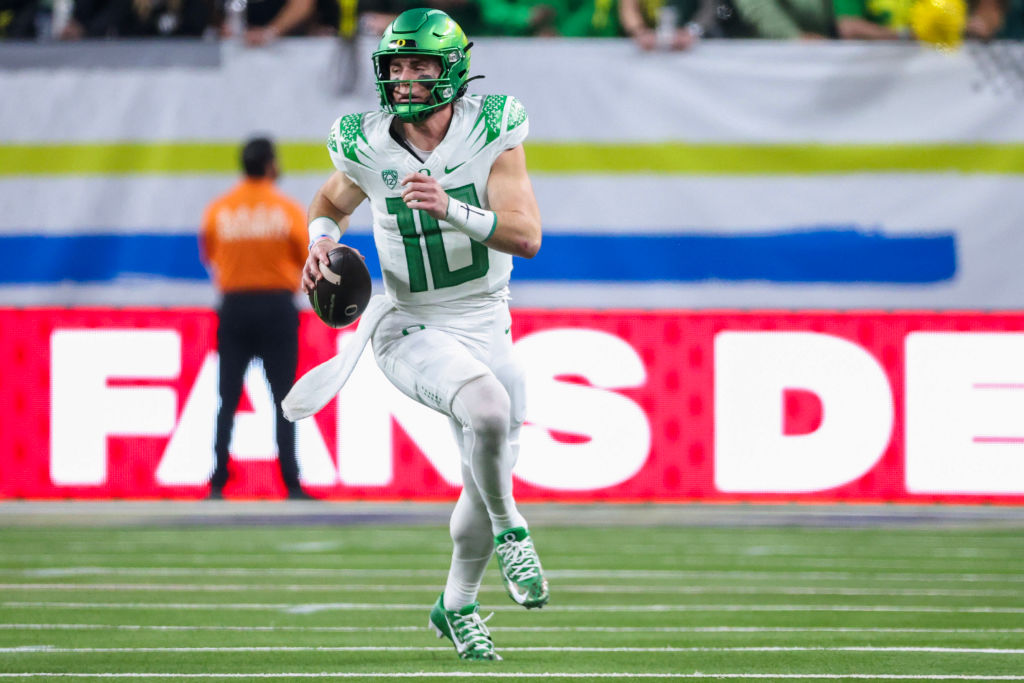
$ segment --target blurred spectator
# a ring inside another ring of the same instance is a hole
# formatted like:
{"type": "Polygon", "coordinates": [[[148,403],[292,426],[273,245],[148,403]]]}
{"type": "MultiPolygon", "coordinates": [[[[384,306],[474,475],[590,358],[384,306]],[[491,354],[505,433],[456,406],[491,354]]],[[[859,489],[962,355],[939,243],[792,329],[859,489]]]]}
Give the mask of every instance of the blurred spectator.
{"type": "Polygon", "coordinates": [[[353,0],[315,0],[313,15],[306,33],[312,36],[331,36],[338,35],[341,30],[343,12],[354,22],[357,3],[353,0]]]}
{"type": "Polygon", "coordinates": [[[36,18],[39,7],[39,0],[0,0],[0,40],[7,39],[31,39],[36,37],[36,18]]]}
{"type": "Polygon", "coordinates": [[[228,479],[229,447],[246,368],[255,356],[262,359],[275,407],[278,461],[289,498],[310,498],[301,490],[295,448],[295,425],[283,417],[279,404],[295,381],[298,346],[298,313],[293,301],[307,254],[307,223],[304,208],[274,187],[279,171],[274,145],[268,138],[257,137],[246,142],[241,155],[244,177],[239,184],[207,206],[201,224],[199,240],[201,259],[209,268],[222,299],[218,312],[219,391],[220,405],[217,416],[215,443],[216,465],[210,481],[212,498],[219,498],[228,479]]]}
{"type": "Polygon", "coordinates": [[[909,10],[913,0],[897,0],[882,6],[862,0],[834,0],[834,11],[838,36],[843,39],[874,40],[896,40],[909,35],[909,10]]]}
{"type": "Polygon", "coordinates": [[[976,0],[970,3],[970,12],[965,29],[965,37],[986,41],[991,40],[999,34],[1003,28],[1006,20],[1007,3],[1003,0],[976,0]]]}
{"type": "MultiPolygon", "coordinates": [[[[892,0],[886,4],[871,2],[867,0],[833,0],[838,37],[845,39],[874,40],[893,40],[912,37],[909,25],[910,9],[915,0],[892,0]]],[[[1003,0],[974,0],[968,3],[969,13],[964,33],[969,37],[987,40],[996,35],[1003,27],[1006,8],[1003,0]]]]}
{"type": "Polygon", "coordinates": [[[379,38],[386,28],[406,7],[405,0],[358,0],[360,32],[379,38]]]}
{"type": "Polygon", "coordinates": [[[209,22],[211,10],[208,0],[75,0],[71,16],[61,33],[60,38],[67,40],[104,37],[201,36],[209,22]]]}
{"type": "Polygon", "coordinates": [[[360,0],[359,5],[359,21],[362,32],[377,37],[381,36],[385,28],[401,13],[409,9],[420,7],[438,9],[445,12],[462,27],[466,35],[504,34],[502,27],[485,27],[481,0],[360,0]]]}
{"type": "Polygon", "coordinates": [[[701,37],[722,35],[719,20],[721,9],[731,12],[731,7],[726,7],[721,0],[637,0],[620,0],[619,18],[624,31],[644,50],[654,49],[658,42],[657,31],[660,24],[666,20],[670,23],[671,36],[669,47],[675,50],[690,49],[701,37]]]}
{"type": "MultiPolygon", "coordinates": [[[[253,46],[265,45],[282,36],[301,35],[308,30],[316,12],[316,0],[245,0],[245,20],[244,39],[247,44],[253,46]]],[[[226,33],[231,36],[235,28],[230,26],[226,33]]],[[[230,2],[238,0],[226,0],[230,2]]]]}
{"type": "Polygon", "coordinates": [[[1000,38],[1018,40],[1024,39],[1024,0],[1009,0],[1007,7],[1004,26],[999,36],[1000,38]]]}
{"type": "Polygon", "coordinates": [[[467,35],[480,35],[485,31],[483,23],[481,4],[478,0],[431,0],[427,2],[411,3],[410,7],[427,7],[444,11],[460,26],[467,35]]]}
{"type": "Polygon", "coordinates": [[[479,0],[480,12],[485,33],[512,36],[551,36],[558,35],[558,18],[568,16],[568,6],[565,0],[479,0]]]}
{"type": "Polygon", "coordinates": [[[807,39],[822,39],[834,35],[832,4],[830,0],[732,0],[740,19],[750,28],[751,37],[780,40],[807,39]]]}
{"type": "Polygon", "coordinates": [[[567,12],[558,18],[557,24],[558,34],[569,37],[617,37],[623,35],[623,31],[619,18],[619,12],[616,6],[616,0],[571,0],[567,12]]]}

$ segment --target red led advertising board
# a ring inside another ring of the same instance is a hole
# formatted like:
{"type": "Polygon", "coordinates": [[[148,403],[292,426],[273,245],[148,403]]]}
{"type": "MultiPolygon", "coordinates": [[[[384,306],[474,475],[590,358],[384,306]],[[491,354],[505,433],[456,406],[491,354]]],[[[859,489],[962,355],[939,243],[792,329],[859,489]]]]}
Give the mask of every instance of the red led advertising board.
{"type": "MultiPolygon", "coordinates": [[[[524,501],[735,501],[1024,503],[1024,314],[1009,313],[549,310],[514,310],[513,337],[527,375],[527,412],[515,474],[517,498],[524,501]]],[[[51,499],[193,499],[205,496],[213,462],[212,443],[217,399],[216,317],[208,310],[0,309],[0,498],[51,499]]],[[[305,487],[317,497],[339,500],[452,500],[458,491],[459,464],[447,419],[401,395],[379,372],[368,348],[341,395],[317,415],[297,424],[298,453],[305,487]]],[[[258,364],[249,368],[232,443],[230,498],[272,498],[284,495],[275,462],[271,397],[258,364]]],[[[300,373],[333,356],[350,332],[330,330],[307,312],[300,327],[300,373]]]]}

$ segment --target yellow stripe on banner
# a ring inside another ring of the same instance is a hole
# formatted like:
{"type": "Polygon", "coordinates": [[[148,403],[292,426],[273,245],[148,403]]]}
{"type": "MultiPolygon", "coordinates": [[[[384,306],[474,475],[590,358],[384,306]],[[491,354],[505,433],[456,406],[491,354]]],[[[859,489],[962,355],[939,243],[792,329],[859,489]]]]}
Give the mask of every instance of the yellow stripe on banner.
{"type": "Polygon", "coordinates": [[[661,144],[588,144],[547,143],[526,146],[530,170],[561,174],[581,173],[739,175],[805,174],[875,172],[948,172],[1014,174],[1024,173],[1024,144],[864,145],[820,145],[798,144],[746,145],[665,143],[661,144]]]}
{"type": "MultiPolygon", "coordinates": [[[[114,143],[112,144],[0,145],[0,176],[25,175],[169,174],[220,173],[240,173],[240,146],[235,143],[114,143]]],[[[316,171],[329,171],[332,167],[324,145],[317,143],[289,143],[277,145],[282,166],[290,172],[316,171]]]]}
{"type": "MultiPolygon", "coordinates": [[[[538,142],[526,144],[530,172],[561,175],[608,174],[750,175],[907,172],[923,173],[946,172],[1002,174],[1024,174],[1024,144],[834,145],[789,144],[751,145],[664,143],[623,144],[538,142]]],[[[238,173],[238,143],[180,143],[143,143],[0,145],[0,176],[53,175],[238,173]]],[[[283,143],[278,146],[284,170],[291,173],[328,172],[332,169],[324,144],[318,143],[283,143]]]]}

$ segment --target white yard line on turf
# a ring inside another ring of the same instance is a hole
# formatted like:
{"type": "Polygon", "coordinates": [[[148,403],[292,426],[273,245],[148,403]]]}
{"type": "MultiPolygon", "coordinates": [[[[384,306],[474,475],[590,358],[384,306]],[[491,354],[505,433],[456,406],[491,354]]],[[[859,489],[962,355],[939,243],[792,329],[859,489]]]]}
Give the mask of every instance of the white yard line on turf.
{"type": "MultiPolygon", "coordinates": [[[[731,647],[662,647],[536,646],[499,648],[505,652],[646,653],[719,653],[815,652],[882,653],[973,654],[1006,655],[1024,655],[1024,648],[982,648],[915,646],[753,646],[731,647]]],[[[318,646],[152,647],[67,648],[44,645],[27,645],[12,647],[0,647],[0,654],[100,654],[171,653],[180,654],[213,653],[341,652],[449,652],[451,647],[390,646],[318,646]]]]}
{"type": "Polygon", "coordinates": [[[123,678],[230,679],[241,678],[264,679],[325,678],[552,678],[578,679],[608,678],[639,679],[696,679],[793,680],[816,679],[841,680],[920,680],[1019,681],[1024,680],[1024,675],[942,674],[868,674],[804,673],[800,674],[780,673],[707,673],[701,672],[683,673],[621,672],[563,672],[525,673],[486,671],[442,671],[438,672],[323,672],[255,673],[148,673],[143,672],[93,673],[64,672],[60,673],[33,672],[19,673],[0,673],[0,678],[30,678],[53,677],[88,678],[123,678]]]}
{"type": "MultiPolygon", "coordinates": [[[[761,594],[863,596],[888,597],[1024,597],[1024,589],[920,589],[910,588],[894,589],[792,586],[623,586],[604,584],[577,585],[558,583],[558,592],[590,594],[622,593],[643,594],[664,594],[671,593],[689,595],[724,594],[756,595],[761,594]]],[[[113,591],[223,592],[266,591],[275,590],[293,592],[382,592],[436,590],[436,584],[284,584],[264,583],[242,584],[191,583],[187,584],[157,583],[82,583],[49,582],[45,583],[0,583],[0,590],[113,591]]],[[[506,589],[501,586],[482,586],[481,591],[504,593],[506,589]]]]}
{"type": "MultiPolygon", "coordinates": [[[[756,535],[741,537],[729,533],[727,541],[718,533],[709,536],[687,535],[685,543],[704,555],[714,556],[763,551],[767,549],[790,553],[829,554],[843,554],[849,551],[847,544],[836,545],[834,534],[824,533],[798,538],[791,533],[756,535]]],[[[53,534],[50,538],[67,550],[82,551],[130,552],[140,549],[165,549],[184,544],[191,550],[202,551],[228,550],[219,535],[195,538],[186,534],[161,535],[147,530],[119,538],[108,537],[83,540],[60,533],[53,534]]],[[[971,535],[958,534],[932,537],[915,535],[899,538],[881,538],[871,543],[871,550],[882,556],[894,550],[912,556],[934,557],[929,551],[941,550],[952,553],[1014,551],[1020,540],[1010,535],[981,538],[971,535]]],[[[308,536],[304,540],[284,541],[277,535],[268,536],[266,546],[291,552],[296,549],[327,550],[342,547],[357,547],[362,551],[381,553],[406,550],[413,541],[426,548],[444,548],[440,534],[395,534],[390,530],[385,534],[349,541],[326,541],[308,536]]],[[[634,535],[619,546],[626,552],[657,552],[666,550],[666,542],[678,546],[680,537],[674,534],[670,536],[658,535],[644,540],[634,535]]],[[[589,543],[575,543],[570,539],[564,546],[568,551],[601,554],[589,543]]],[[[25,540],[25,544],[32,544],[33,540],[25,540]]]]}
{"type": "MultiPolygon", "coordinates": [[[[902,627],[796,627],[768,626],[642,627],[562,626],[491,626],[490,630],[498,632],[532,632],[555,633],[565,632],[624,633],[712,633],[716,634],[789,633],[947,634],[1024,634],[1024,628],[924,628],[902,627]]],[[[251,626],[203,625],[154,625],[120,624],[47,623],[7,624],[0,623],[0,630],[113,630],[136,631],[215,631],[238,632],[342,632],[346,633],[413,632],[425,630],[423,626],[413,625],[397,626],[251,626]]]]}
{"type": "MultiPolygon", "coordinates": [[[[695,560],[761,558],[784,558],[798,560],[811,558],[826,559],[847,558],[851,552],[851,548],[818,546],[812,547],[800,547],[766,544],[754,546],[730,546],[719,549],[704,547],[695,551],[692,545],[686,548],[686,557],[695,560]]],[[[1019,548],[957,547],[926,545],[915,552],[905,547],[871,547],[878,555],[857,555],[858,559],[871,562],[880,561],[891,561],[894,555],[909,561],[921,559],[933,560],[938,552],[950,560],[1011,560],[1019,558],[1019,548]]],[[[95,544],[60,544],[65,553],[77,555],[92,555],[127,556],[147,553],[145,544],[127,544],[117,547],[105,547],[95,544]]],[[[340,544],[328,545],[305,544],[297,546],[289,544],[270,547],[266,551],[286,555],[305,553],[312,555],[339,552],[344,548],[340,544]]],[[[637,557],[650,556],[659,557],[668,552],[681,552],[681,549],[662,545],[650,546],[620,545],[616,547],[624,556],[637,557]]],[[[357,547],[361,557],[422,557],[420,553],[397,552],[400,548],[408,550],[408,545],[386,548],[357,547]]],[[[194,556],[231,554],[238,557],[255,557],[267,554],[248,550],[232,550],[221,547],[198,548],[189,546],[187,552],[194,556]]],[[[563,547],[562,551],[579,558],[604,558],[605,553],[587,546],[563,547]]],[[[54,555],[51,548],[34,552],[26,549],[18,556],[31,557],[46,557],[54,555]]],[[[433,544],[420,547],[423,553],[445,553],[447,546],[441,544],[433,544]]],[[[169,553],[156,553],[161,556],[169,553]]]]}
{"type": "MultiPolygon", "coordinates": [[[[978,563],[978,558],[949,557],[931,562],[920,560],[864,559],[779,556],[720,556],[712,559],[723,559],[756,562],[770,569],[769,561],[774,561],[776,566],[788,568],[804,566],[811,568],[826,568],[833,567],[845,570],[948,570],[962,563],[972,567],[978,563]]],[[[213,552],[151,553],[142,552],[114,554],[94,553],[75,553],[75,559],[82,560],[88,558],[100,561],[109,561],[119,555],[130,557],[145,557],[148,561],[174,563],[187,558],[217,561],[224,557],[225,550],[213,552]]],[[[372,557],[389,564],[415,563],[423,560],[424,554],[402,554],[375,553],[359,555],[362,560],[372,557]]],[[[18,553],[21,561],[60,562],[68,556],[57,553],[18,553]]],[[[702,558],[683,554],[678,560],[679,564],[702,566],[709,563],[702,558]]],[[[267,560],[267,553],[232,552],[234,558],[252,558],[256,560],[267,560]]],[[[660,558],[670,551],[663,549],[660,558]]],[[[603,559],[607,554],[594,557],[603,559]]]]}
{"type": "MultiPolygon", "coordinates": [[[[833,580],[915,582],[1024,583],[1024,573],[999,573],[925,574],[915,571],[903,573],[886,573],[867,575],[859,572],[837,571],[815,571],[793,572],[767,570],[761,571],[733,570],[710,571],[698,570],[553,570],[545,571],[549,578],[564,579],[644,579],[659,580],[698,579],[727,580],[732,579],[745,581],[760,580],[775,582],[782,579],[803,580],[833,580]]],[[[401,578],[425,576],[435,578],[444,576],[444,571],[420,569],[379,569],[303,568],[133,567],[110,567],[88,566],[64,567],[55,566],[38,568],[0,568],[0,575],[13,575],[35,577],[50,577],[98,575],[186,577],[191,576],[295,576],[401,578]]]]}
{"type": "MultiPolygon", "coordinates": [[[[852,612],[1024,614],[1024,607],[972,606],[845,605],[725,604],[703,605],[654,604],[650,605],[567,605],[549,606],[547,611],[568,612],[652,613],[662,612],[852,612]]],[[[295,614],[310,614],[324,611],[341,610],[376,611],[420,611],[427,608],[422,604],[373,603],[140,603],[66,602],[33,601],[3,601],[0,605],[7,608],[100,609],[199,610],[249,610],[284,611],[295,614]]],[[[488,611],[521,611],[521,607],[510,605],[488,607],[488,611]]]]}

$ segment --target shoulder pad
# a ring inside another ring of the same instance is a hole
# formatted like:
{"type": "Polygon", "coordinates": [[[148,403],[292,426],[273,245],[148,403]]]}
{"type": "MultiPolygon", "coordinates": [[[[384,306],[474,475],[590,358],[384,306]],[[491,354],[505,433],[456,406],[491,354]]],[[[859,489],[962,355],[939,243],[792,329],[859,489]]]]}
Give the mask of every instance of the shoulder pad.
{"type": "Polygon", "coordinates": [[[336,154],[341,154],[348,159],[360,165],[367,165],[360,159],[360,155],[366,156],[365,149],[360,149],[360,147],[370,148],[369,142],[363,129],[363,119],[366,113],[357,113],[343,116],[338,119],[332,127],[327,144],[330,151],[336,154]]]}
{"type": "Polygon", "coordinates": [[[514,129],[525,121],[527,117],[526,109],[517,98],[510,96],[506,104],[508,115],[506,130],[510,131],[514,129]]]}
{"type": "Polygon", "coordinates": [[[510,131],[524,122],[527,117],[525,109],[517,98],[506,95],[486,95],[483,99],[479,116],[473,126],[474,130],[482,126],[486,135],[485,146],[495,140],[504,132],[510,131]],[[507,123],[503,132],[502,128],[503,122],[506,118],[507,111],[507,123]]]}

